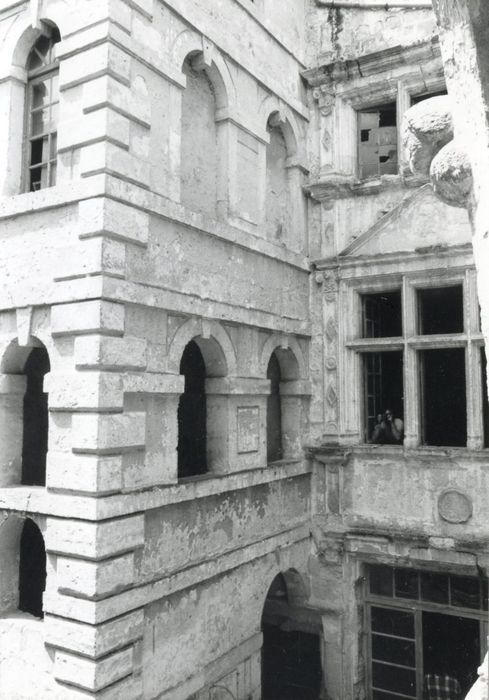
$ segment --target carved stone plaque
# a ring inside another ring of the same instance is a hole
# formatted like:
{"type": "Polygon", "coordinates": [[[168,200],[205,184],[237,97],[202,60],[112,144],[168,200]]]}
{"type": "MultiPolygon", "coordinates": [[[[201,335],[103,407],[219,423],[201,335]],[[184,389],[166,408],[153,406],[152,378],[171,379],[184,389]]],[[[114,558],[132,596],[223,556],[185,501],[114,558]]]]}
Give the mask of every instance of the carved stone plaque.
{"type": "Polygon", "coordinates": [[[260,410],[258,406],[237,407],[237,450],[239,454],[255,452],[259,451],[259,428],[260,410]]]}
{"type": "Polygon", "coordinates": [[[455,489],[448,489],[441,493],[438,499],[438,510],[441,518],[450,523],[466,523],[472,516],[473,507],[471,499],[464,493],[455,489]]]}

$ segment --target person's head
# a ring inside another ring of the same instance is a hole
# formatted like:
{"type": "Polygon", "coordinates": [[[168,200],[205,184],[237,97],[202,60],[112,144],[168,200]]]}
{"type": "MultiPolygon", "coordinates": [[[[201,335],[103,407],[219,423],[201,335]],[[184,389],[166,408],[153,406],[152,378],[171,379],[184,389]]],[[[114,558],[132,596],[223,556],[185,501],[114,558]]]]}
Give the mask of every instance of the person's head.
{"type": "Polygon", "coordinates": [[[391,409],[386,409],[384,414],[386,419],[392,418],[394,417],[392,412],[391,409]]]}
{"type": "Polygon", "coordinates": [[[381,423],[383,420],[383,416],[384,418],[383,414],[379,413],[378,415],[377,413],[377,423],[381,423]]]}

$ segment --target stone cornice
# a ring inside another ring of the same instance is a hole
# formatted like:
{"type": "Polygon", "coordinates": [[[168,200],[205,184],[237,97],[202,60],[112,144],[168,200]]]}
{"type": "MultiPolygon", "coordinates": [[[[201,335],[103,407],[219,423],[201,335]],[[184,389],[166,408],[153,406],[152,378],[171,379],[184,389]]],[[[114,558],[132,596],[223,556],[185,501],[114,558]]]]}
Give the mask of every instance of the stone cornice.
{"type": "Polygon", "coordinates": [[[332,85],[341,82],[349,82],[356,78],[363,78],[384,72],[403,64],[408,65],[427,61],[434,58],[441,59],[438,37],[433,38],[407,47],[399,45],[383,50],[357,57],[353,59],[339,60],[329,63],[323,63],[302,72],[303,77],[310,87],[317,87],[326,84],[332,85]]]}

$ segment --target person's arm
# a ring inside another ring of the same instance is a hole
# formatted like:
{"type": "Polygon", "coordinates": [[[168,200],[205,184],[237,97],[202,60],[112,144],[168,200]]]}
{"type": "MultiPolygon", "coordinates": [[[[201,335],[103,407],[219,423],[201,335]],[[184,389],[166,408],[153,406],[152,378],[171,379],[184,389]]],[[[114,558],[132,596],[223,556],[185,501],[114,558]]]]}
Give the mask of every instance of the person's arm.
{"type": "Polygon", "coordinates": [[[391,420],[391,428],[393,437],[398,441],[401,442],[403,439],[404,434],[403,429],[403,420],[396,418],[391,420]]]}

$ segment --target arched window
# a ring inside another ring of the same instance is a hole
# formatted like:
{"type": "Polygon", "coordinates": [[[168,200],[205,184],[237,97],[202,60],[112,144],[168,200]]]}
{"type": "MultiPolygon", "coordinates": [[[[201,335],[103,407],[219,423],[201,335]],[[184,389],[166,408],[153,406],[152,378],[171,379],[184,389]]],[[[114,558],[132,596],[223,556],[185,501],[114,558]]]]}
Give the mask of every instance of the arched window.
{"type": "Polygon", "coordinates": [[[267,461],[272,462],[282,459],[283,455],[282,434],[282,425],[280,388],[281,376],[280,365],[275,353],[273,353],[270,359],[267,370],[267,379],[270,380],[270,393],[267,398],[267,461]]]}
{"type": "Polygon", "coordinates": [[[59,65],[56,57],[55,44],[60,41],[59,31],[53,26],[49,35],[42,35],[34,45],[28,57],[27,68],[26,123],[27,127],[26,142],[26,155],[25,190],[33,191],[52,186],[56,183],[57,155],[57,131],[59,94],[58,85],[59,65]]]}
{"type": "Polygon", "coordinates": [[[203,474],[207,471],[207,407],[205,386],[206,376],[206,368],[202,354],[196,342],[191,340],[185,348],[181,359],[180,372],[185,378],[184,393],[180,396],[178,411],[178,477],[181,478],[203,474]]]}
{"type": "Polygon", "coordinates": [[[43,384],[44,376],[50,369],[48,353],[44,347],[37,347],[32,349],[24,368],[24,373],[27,379],[26,392],[24,396],[23,411],[23,427],[22,468],[21,483],[25,485],[36,485],[43,486],[46,482],[46,459],[48,447],[48,396],[43,390],[43,384]]]}
{"type": "Polygon", "coordinates": [[[37,525],[30,519],[26,519],[22,531],[20,542],[19,581],[19,595],[18,606],[19,610],[29,613],[36,617],[43,618],[42,600],[46,582],[46,555],[43,537],[37,525]]]}
{"type": "Polygon", "coordinates": [[[278,116],[274,114],[269,118],[267,128],[269,135],[269,142],[266,149],[266,229],[268,238],[276,242],[286,242],[288,229],[290,222],[290,206],[288,174],[286,164],[288,154],[286,143],[282,129],[278,120],[278,116]]]}
{"type": "Polygon", "coordinates": [[[183,72],[186,77],[187,84],[182,97],[181,148],[181,203],[193,210],[198,211],[213,217],[216,215],[217,191],[218,153],[217,145],[216,106],[215,91],[204,69],[200,67],[200,55],[193,59],[187,58],[183,66],[183,72]]]}

